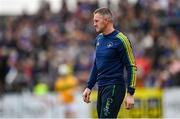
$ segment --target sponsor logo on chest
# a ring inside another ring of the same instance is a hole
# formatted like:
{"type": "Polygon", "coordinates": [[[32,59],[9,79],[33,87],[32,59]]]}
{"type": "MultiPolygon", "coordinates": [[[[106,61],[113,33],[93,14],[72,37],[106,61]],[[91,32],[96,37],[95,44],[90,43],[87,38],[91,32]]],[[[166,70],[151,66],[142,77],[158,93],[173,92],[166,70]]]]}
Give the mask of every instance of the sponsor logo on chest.
{"type": "Polygon", "coordinates": [[[110,48],[114,45],[113,44],[112,42],[108,42],[107,45],[108,48],[110,48]]]}

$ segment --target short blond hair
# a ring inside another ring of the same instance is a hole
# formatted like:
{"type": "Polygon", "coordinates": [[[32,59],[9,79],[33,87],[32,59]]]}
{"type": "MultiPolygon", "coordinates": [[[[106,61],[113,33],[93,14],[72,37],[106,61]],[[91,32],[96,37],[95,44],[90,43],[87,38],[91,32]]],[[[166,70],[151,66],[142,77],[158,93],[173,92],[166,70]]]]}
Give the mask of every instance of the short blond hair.
{"type": "Polygon", "coordinates": [[[109,8],[103,7],[104,8],[99,8],[94,11],[94,14],[98,14],[97,13],[103,16],[104,17],[108,18],[108,19],[111,23],[113,20],[113,16],[111,10],[109,8]]]}

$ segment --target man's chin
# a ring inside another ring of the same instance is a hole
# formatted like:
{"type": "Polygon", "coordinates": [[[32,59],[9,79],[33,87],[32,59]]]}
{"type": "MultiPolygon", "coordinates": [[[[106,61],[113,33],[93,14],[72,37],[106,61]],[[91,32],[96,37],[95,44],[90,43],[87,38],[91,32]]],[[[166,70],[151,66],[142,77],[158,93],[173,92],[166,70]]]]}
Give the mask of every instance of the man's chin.
{"type": "Polygon", "coordinates": [[[98,33],[102,33],[102,31],[98,30],[95,31],[98,33]]]}

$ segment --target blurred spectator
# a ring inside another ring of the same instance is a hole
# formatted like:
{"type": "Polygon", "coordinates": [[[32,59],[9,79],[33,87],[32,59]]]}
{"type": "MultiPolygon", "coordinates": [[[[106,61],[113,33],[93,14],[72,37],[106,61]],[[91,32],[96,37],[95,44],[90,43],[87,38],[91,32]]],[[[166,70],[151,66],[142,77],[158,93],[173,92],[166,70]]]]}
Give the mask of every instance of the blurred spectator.
{"type": "Polygon", "coordinates": [[[3,93],[4,95],[4,93],[6,89],[5,90],[6,81],[5,83],[5,78],[9,70],[8,64],[7,61],[8,58],[6,52],[4,48],[0,47],[0,73],[1,71],[0,76],[0,97],[3,93]]]}
{"type": "Polygon", "coordinates": [[[76,89],[78,85],[78,83],[77,79],[73,76],[71,72],[71,68],[70,66],[66,64],[61,64],[63,65],[60,65],[58,69],[59,75],[59,76],[55,82],[55,91],[59,93],[60,93],[60,101],[64,104],[66,105],[65,115],[66,117],[64,118],[69,118],[76,117],[75,113],[76,109],[73,105],[74,98],[76,89]]]}

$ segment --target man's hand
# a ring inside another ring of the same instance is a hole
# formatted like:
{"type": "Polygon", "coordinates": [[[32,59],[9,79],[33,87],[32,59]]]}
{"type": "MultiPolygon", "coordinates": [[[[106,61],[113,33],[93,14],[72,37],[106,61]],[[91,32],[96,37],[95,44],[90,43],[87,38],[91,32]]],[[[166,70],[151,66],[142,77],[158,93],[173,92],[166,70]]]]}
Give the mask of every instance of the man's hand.
{"type": "Polygon", "coordinates": [[[83,93],[83,98],[84,102],[89,103],[90,103],[90,98],[91,90],[88,88],[86,88],[83,93]]]}
{"type": "Polygon", "coordinates": [[[125,99],[125,106],[127,110],[128,108],[128,110],[133,108],[134,106],[134,96],[129,94],[128,92],[125,99]]]}

